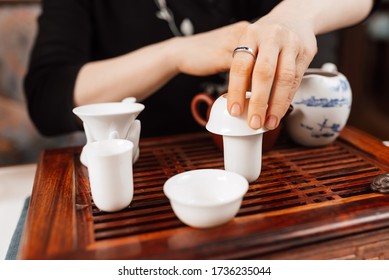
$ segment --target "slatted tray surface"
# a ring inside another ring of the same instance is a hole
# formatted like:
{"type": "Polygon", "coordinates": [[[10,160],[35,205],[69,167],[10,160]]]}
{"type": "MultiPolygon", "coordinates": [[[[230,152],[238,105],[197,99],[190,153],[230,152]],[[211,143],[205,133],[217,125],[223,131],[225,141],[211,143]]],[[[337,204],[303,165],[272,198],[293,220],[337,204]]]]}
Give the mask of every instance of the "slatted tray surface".
{"type": "MultiPolygon", "coordinates": [[[[370,183],[374,177],[384,171],[341,146],[330,146],[322,148],[313,149],[308,152],[300,147],[289,148],[281,147],[275,152],[264,154],[262,173],[259,179],[251,185],[240,210],[238,217],[305,205],[318,203],[373,193],[370,188],[370,183]]],[[[96,240],[109,239],[179,227],[183,226],[175,216],[162,189],[164,182],[171,176],[186,171],[201,168],[223,168],[223,160],[222,153],[215,148],[210,139],[198,139],[194,144],[190,138],[181,142],[162,145],[158,143],[143,148],[141,158],[134,168],[135,175],[134,179],[135,189],[134,199],[130,208],[119,213],[109,213],[101,212],[93,205],[94,235],[96,240]]]]}
{"type": "MultiPolygon", "coordinates": [[[[172,211],[168,200],[163,193],[163,184],[167,179],[176,174],[193,169],[208,168],[223,169],[223,156],[206,133],[172,138],[150,139],[141,142],[141,155],[134,167],[134,198],[130,207],[120,212],[110,213],[103,212],[96,208],[90,195],[86,169],[79,161],[79,149],[64,150],[71,162],[68,168],[73,169],[72,184],[74,196],[73,207],[74,219],[70,223],[74,229],[70,232],[73,242],[69,248],[46,249],[39,253],[26,249],[22,251],[21,258],[92,258],[115,259],[126,258],[147,259],[158,258],[197,259],[210,258],[233,259],[262,258],[277,251],[292,249],[364,232],[389,227],[389,196],[372,192],[370,185],[375,176],[389,171],[388,163],[356,147],[343,139],[339,139],[331,145],[317,148],[307,148],[285,141],[269,152],[263,154],[261,177],[250,186],[237,217],[231,222],[215,228],[202,230],[190,228],[179,221],[172,211]]],[[[25,235],[25,249],[30,240],[25,235]]],[[[59,219],[67,219],[59,214],[59,219]]],[[[385,153],[385,160],[389,158],[385,153]]]]}

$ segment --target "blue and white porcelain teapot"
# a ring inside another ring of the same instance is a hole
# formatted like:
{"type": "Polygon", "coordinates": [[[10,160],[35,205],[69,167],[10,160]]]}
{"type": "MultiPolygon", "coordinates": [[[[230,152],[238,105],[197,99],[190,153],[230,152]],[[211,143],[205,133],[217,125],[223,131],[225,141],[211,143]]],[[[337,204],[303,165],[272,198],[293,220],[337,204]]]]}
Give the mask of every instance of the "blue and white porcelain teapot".
{"type": "Polygon", "coordinates": [[[329,144],[335,140],[346,124],[350,113],[352,101],[352,92],[347,78],[342,74],[337,71],[337,67],[331,63],[326,63],[320,69],[310,68],[305,73],[299,88],[292,102],[294,109],[290,115],[286,118],[286,127],[291,138],[296,142],[305,146],[321,146],[329,144]]]}

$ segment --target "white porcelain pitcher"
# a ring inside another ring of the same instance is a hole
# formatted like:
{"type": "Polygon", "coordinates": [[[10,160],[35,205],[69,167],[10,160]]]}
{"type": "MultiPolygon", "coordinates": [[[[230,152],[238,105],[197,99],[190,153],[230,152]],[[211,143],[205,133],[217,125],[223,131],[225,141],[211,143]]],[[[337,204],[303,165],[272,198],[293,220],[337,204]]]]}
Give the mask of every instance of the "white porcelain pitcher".
{"type": "MultiPolygon", "coordinates": [[[[116,102],[98,103],[80,106],[73,109],[73,113],[77,115],[83,122],[87,140],[87,143],[110,139],[126,139],[134,143],[133,156],[133,163],[139,158],[139,142],[141,126],[140,121],[135,119],[144,108],[144,104],[136,103],[136,98],[125,98],[122,102],[116,102]]],[[[81,162],[87,166],[87,162],[84,151],[81,154],[81,162]]]]}
{"type": "Polygon", "coordinates": [[[290,115],[286,118],[286,127],[289,134],[294,141],[305,146],[321,146],[329,144],[335,140],[346,124],[350,113],[352,101],[352,92],[347,78],[342,74],[337,71],[337,66],[331,63],[326,63],[319,69],[311,68],[307,70],[292,102],[294,109],[290,115]]]}

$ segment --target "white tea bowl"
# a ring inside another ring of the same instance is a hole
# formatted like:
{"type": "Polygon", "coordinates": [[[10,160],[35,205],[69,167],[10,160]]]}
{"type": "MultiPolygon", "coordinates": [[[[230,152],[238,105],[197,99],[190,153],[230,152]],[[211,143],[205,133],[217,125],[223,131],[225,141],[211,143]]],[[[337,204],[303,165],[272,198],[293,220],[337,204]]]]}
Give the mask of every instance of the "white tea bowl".
{"type": "Polygon", "coordinates": [[[165,182],[164,187],[164,193],[169,199],[174,212],[179,219],[184,223],[192,227],[199,228],[207,228],[217,226],[226,223],[235,217],[241,206],[242,200],[249,187],[248,181],[242,176],[236,173],[217,169],[199,169],[181,173],[172,177],[165,182]]]}

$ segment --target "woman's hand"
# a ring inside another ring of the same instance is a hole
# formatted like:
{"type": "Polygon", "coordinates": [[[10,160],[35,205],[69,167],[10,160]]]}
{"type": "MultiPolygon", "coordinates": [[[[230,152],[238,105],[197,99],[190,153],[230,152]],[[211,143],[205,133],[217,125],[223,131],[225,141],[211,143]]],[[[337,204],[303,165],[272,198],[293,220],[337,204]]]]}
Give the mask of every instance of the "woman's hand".
{"type": "Polygon", "coordinates": [[[252,94],[248,105],[248,123],[254,130],[263,127],[270,129],[276,128],[287,110],[301,81],[303,74],[308,67],[317,51],[316,35],[321,34],[358,23],[367,17],[373,5],[373,0],[360,0],[357,5],[355,0],[283,0],[268,14],[246,28],[236,47],[248,47],[253,50],[255,58],[249,53],[236,52],[231,66],[228,93],[228,109],[231,115],[238,116],[243,112],[246,90],[251,90],[252,94]]]}
{"type": "Polygon", "coordinates": [[[207,32],[201,33],[191,36],[174,38],[171,43],[172,50],[171,55],[177,68],[177,72],[191,75],[202,76],[215,74],[230,70],[232,59],[231,53],[238,43],[242,32],[251,24],[248,22],[242,21],[237,23],[220,28],[207,32]]]}
{"type": "Polygon", "coordinates": [[[238,43],[235,47],[239,46],[252,48],[254,54],[243,52],[235,52],[230,71],[228,91],[228,109],[231,115],[238,116],[242,113],[244,107],[246,90],[252,92],[248,108],[248,123],[251,128],[256,129],[264,127],[268,129],[275,129],[286,112],[293,98],[305,71],[308,67],[317,51],[316,37],[313,29],[306,22],[290,21],[276,17],[272,17],[270,13],[256,22],[246,27],[238,43]]]}

